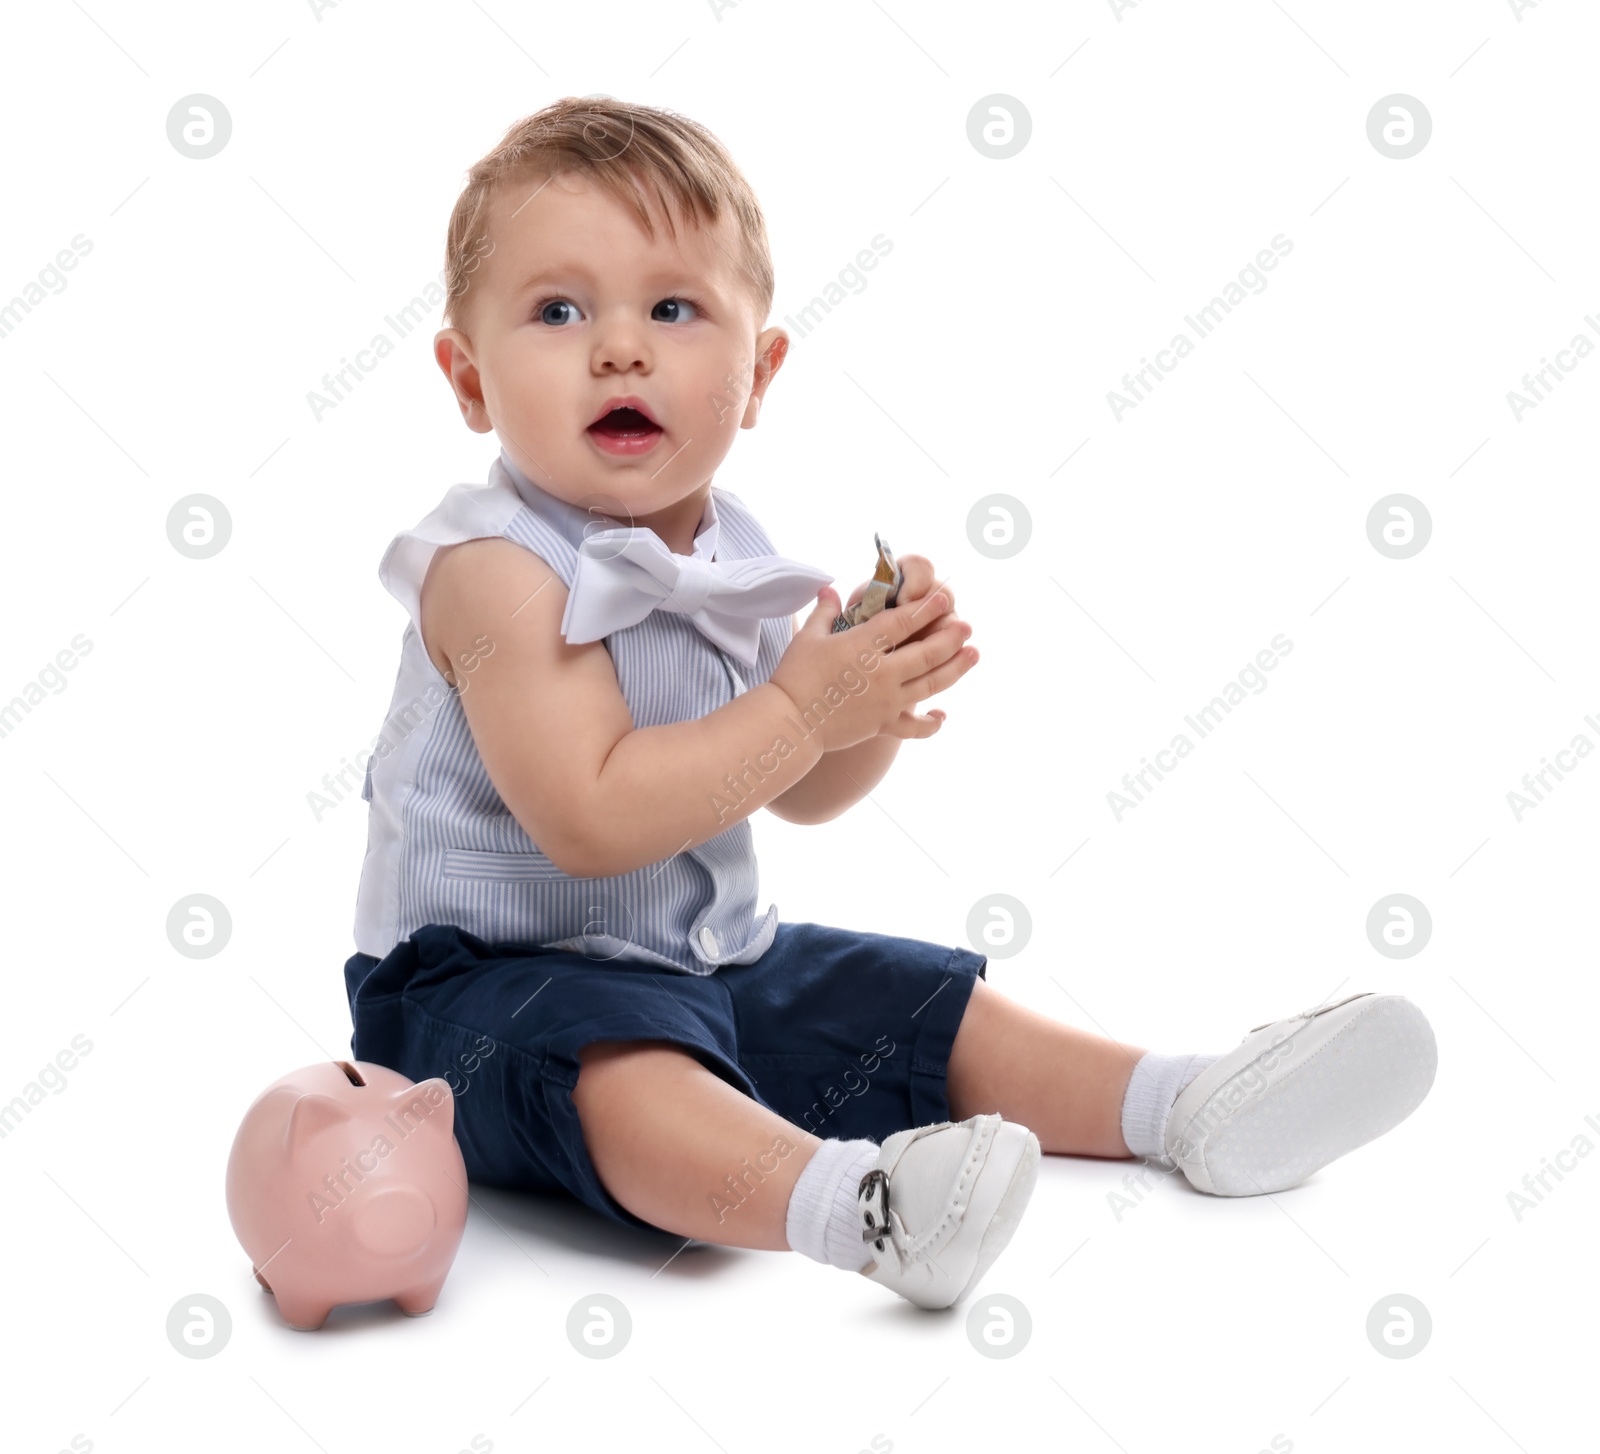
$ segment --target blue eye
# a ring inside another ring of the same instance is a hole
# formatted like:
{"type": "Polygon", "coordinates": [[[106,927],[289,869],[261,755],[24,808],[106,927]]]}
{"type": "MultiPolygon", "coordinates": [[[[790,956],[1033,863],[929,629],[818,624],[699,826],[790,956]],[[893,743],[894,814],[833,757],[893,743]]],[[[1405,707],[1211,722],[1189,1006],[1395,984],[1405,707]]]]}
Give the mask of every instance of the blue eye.
{"type": "Polygon", "coordinates": [[[574,319],[558,316],[554,317],[550,316],[552,309],[566,309],[576,316],[577,312],[575,306],[570,301],[563,299],[552,299],[541,305],[538,316],[541,322],[553,326],[559,326],[574,319]]]}
{"type": "Polygon", "coordinates": [[[698,312],[696,305],[689,300],[675,297],[663,300],[656,305],[652,315],[654,321],[671,322],[689,322],[698,312]],[[660,310],[665,309],[677,310],[673,316],[661,317],[660,310]],[[684,316],[683,310],[687,310],[687,316],[684,316]]]}

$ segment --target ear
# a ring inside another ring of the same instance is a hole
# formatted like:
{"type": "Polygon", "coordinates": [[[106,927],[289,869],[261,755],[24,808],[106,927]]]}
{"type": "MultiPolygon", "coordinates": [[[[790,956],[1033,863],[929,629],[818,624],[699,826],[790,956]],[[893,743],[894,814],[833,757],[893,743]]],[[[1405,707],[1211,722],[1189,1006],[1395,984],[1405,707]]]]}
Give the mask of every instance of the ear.
{"type": "MultiPolygon", "coordinates": [[[[420,1106],[424,1114],[418,1117],[414,1110],[412,1114],[419,1124],[440,1127],[446,1135],[453,1134],[454,1108],[453,1094],[448,1083],[442,1077],[435,1077],[392,1092],[388,1099],[391,1115],[402,1113],[408,1108],[420,1106]]],[[[402,1119],[401,1124],[410,1124],[402,1119]]]]}
{"type": "Polygon", "coordinates": [[[285,1148],[292,1149],[322,1130],[350,1119],[350,1112],[344,1105],[328,1096],[317,1093],[308,1093],[300,1096],[291,1110],[284,1137],[285,1148]]]}
{"type": "Polygon", "coordinates": [[[436,334],[434,341],[434,358],[450,383],[465,422],[475,432],[488,433],[493,427],[483,396],[479,372],[472,358],[472,345],[467,335],[458,328],[447,328],[436,334]]]}
{"type": "Polygon", "coordinates": [[[751,391],[740,424],[740,428],[752,428],[756,424],[765,393],[774,376],[785,360],[789,344],[789,336],[783,328],[775,326],[762,332],[756,340],[756,361],[751,391]]]}

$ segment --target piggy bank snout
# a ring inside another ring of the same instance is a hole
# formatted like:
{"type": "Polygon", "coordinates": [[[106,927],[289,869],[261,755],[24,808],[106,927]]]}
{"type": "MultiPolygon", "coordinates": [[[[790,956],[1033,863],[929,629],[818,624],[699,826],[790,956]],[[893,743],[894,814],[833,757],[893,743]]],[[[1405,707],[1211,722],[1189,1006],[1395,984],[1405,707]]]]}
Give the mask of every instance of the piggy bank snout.
{"type": "Polygon", "coordinates": [[[360,1247],[374,1257],[387,1260],[399,1260],[420,1252],[431,1241],[437,1222],[434,1205],[430,1197],[414,1186],[398,1185],[382,1189],[357,1202],[352,1211],[352,1235],[360,1247]]]}

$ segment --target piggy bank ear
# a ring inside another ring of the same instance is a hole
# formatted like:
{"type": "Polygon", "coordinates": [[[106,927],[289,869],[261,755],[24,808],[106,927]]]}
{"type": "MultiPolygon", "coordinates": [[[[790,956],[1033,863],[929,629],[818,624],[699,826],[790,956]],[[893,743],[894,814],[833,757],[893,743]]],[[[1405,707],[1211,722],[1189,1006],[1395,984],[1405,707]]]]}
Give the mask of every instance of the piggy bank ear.
{"type": "Polygon", "coordinates": [[[442,1078],[425,1083],[431,1086],[436,1085],[444,1097],[443,1103],[436,1109],[435,1116],[444,1135],[449,1136],[453,1134],[454,1109],[454,1095],[447,1081],[442,1078]]]}
{"type": "Polygon", "coordinates": [[[332,1098],[318,1093],[307,1093],[299,1097],[291,1110],[285,1133],[285,1147],[291,1150],[325,1128],[348,1120],[350,1115],[348,1108],[332,1098]]]}
{"type": "Polygon", "coordinates": [[[434,1077],[393,1092],[390,1097],[391,1115],[397,1115],[401,1124],[409,1128],[424,1122],[440,1127],[445,1135],[453,1134],[454,1106],[453,1094],[447,1081],[440,1077],[434,1077]]]}

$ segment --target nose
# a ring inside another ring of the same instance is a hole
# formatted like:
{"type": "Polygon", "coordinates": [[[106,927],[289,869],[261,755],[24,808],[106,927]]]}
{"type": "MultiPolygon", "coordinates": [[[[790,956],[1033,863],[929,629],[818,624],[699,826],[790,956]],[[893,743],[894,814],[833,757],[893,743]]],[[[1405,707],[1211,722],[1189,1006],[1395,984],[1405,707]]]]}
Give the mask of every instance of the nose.
{"type": "Polygon", "coordinates": [[[592,366],[596,374],[624,373],[635,370],[648,373],[653,363],[647,330],[629,311],[619,309],[609,312],[596,330],[592,366]]]}

